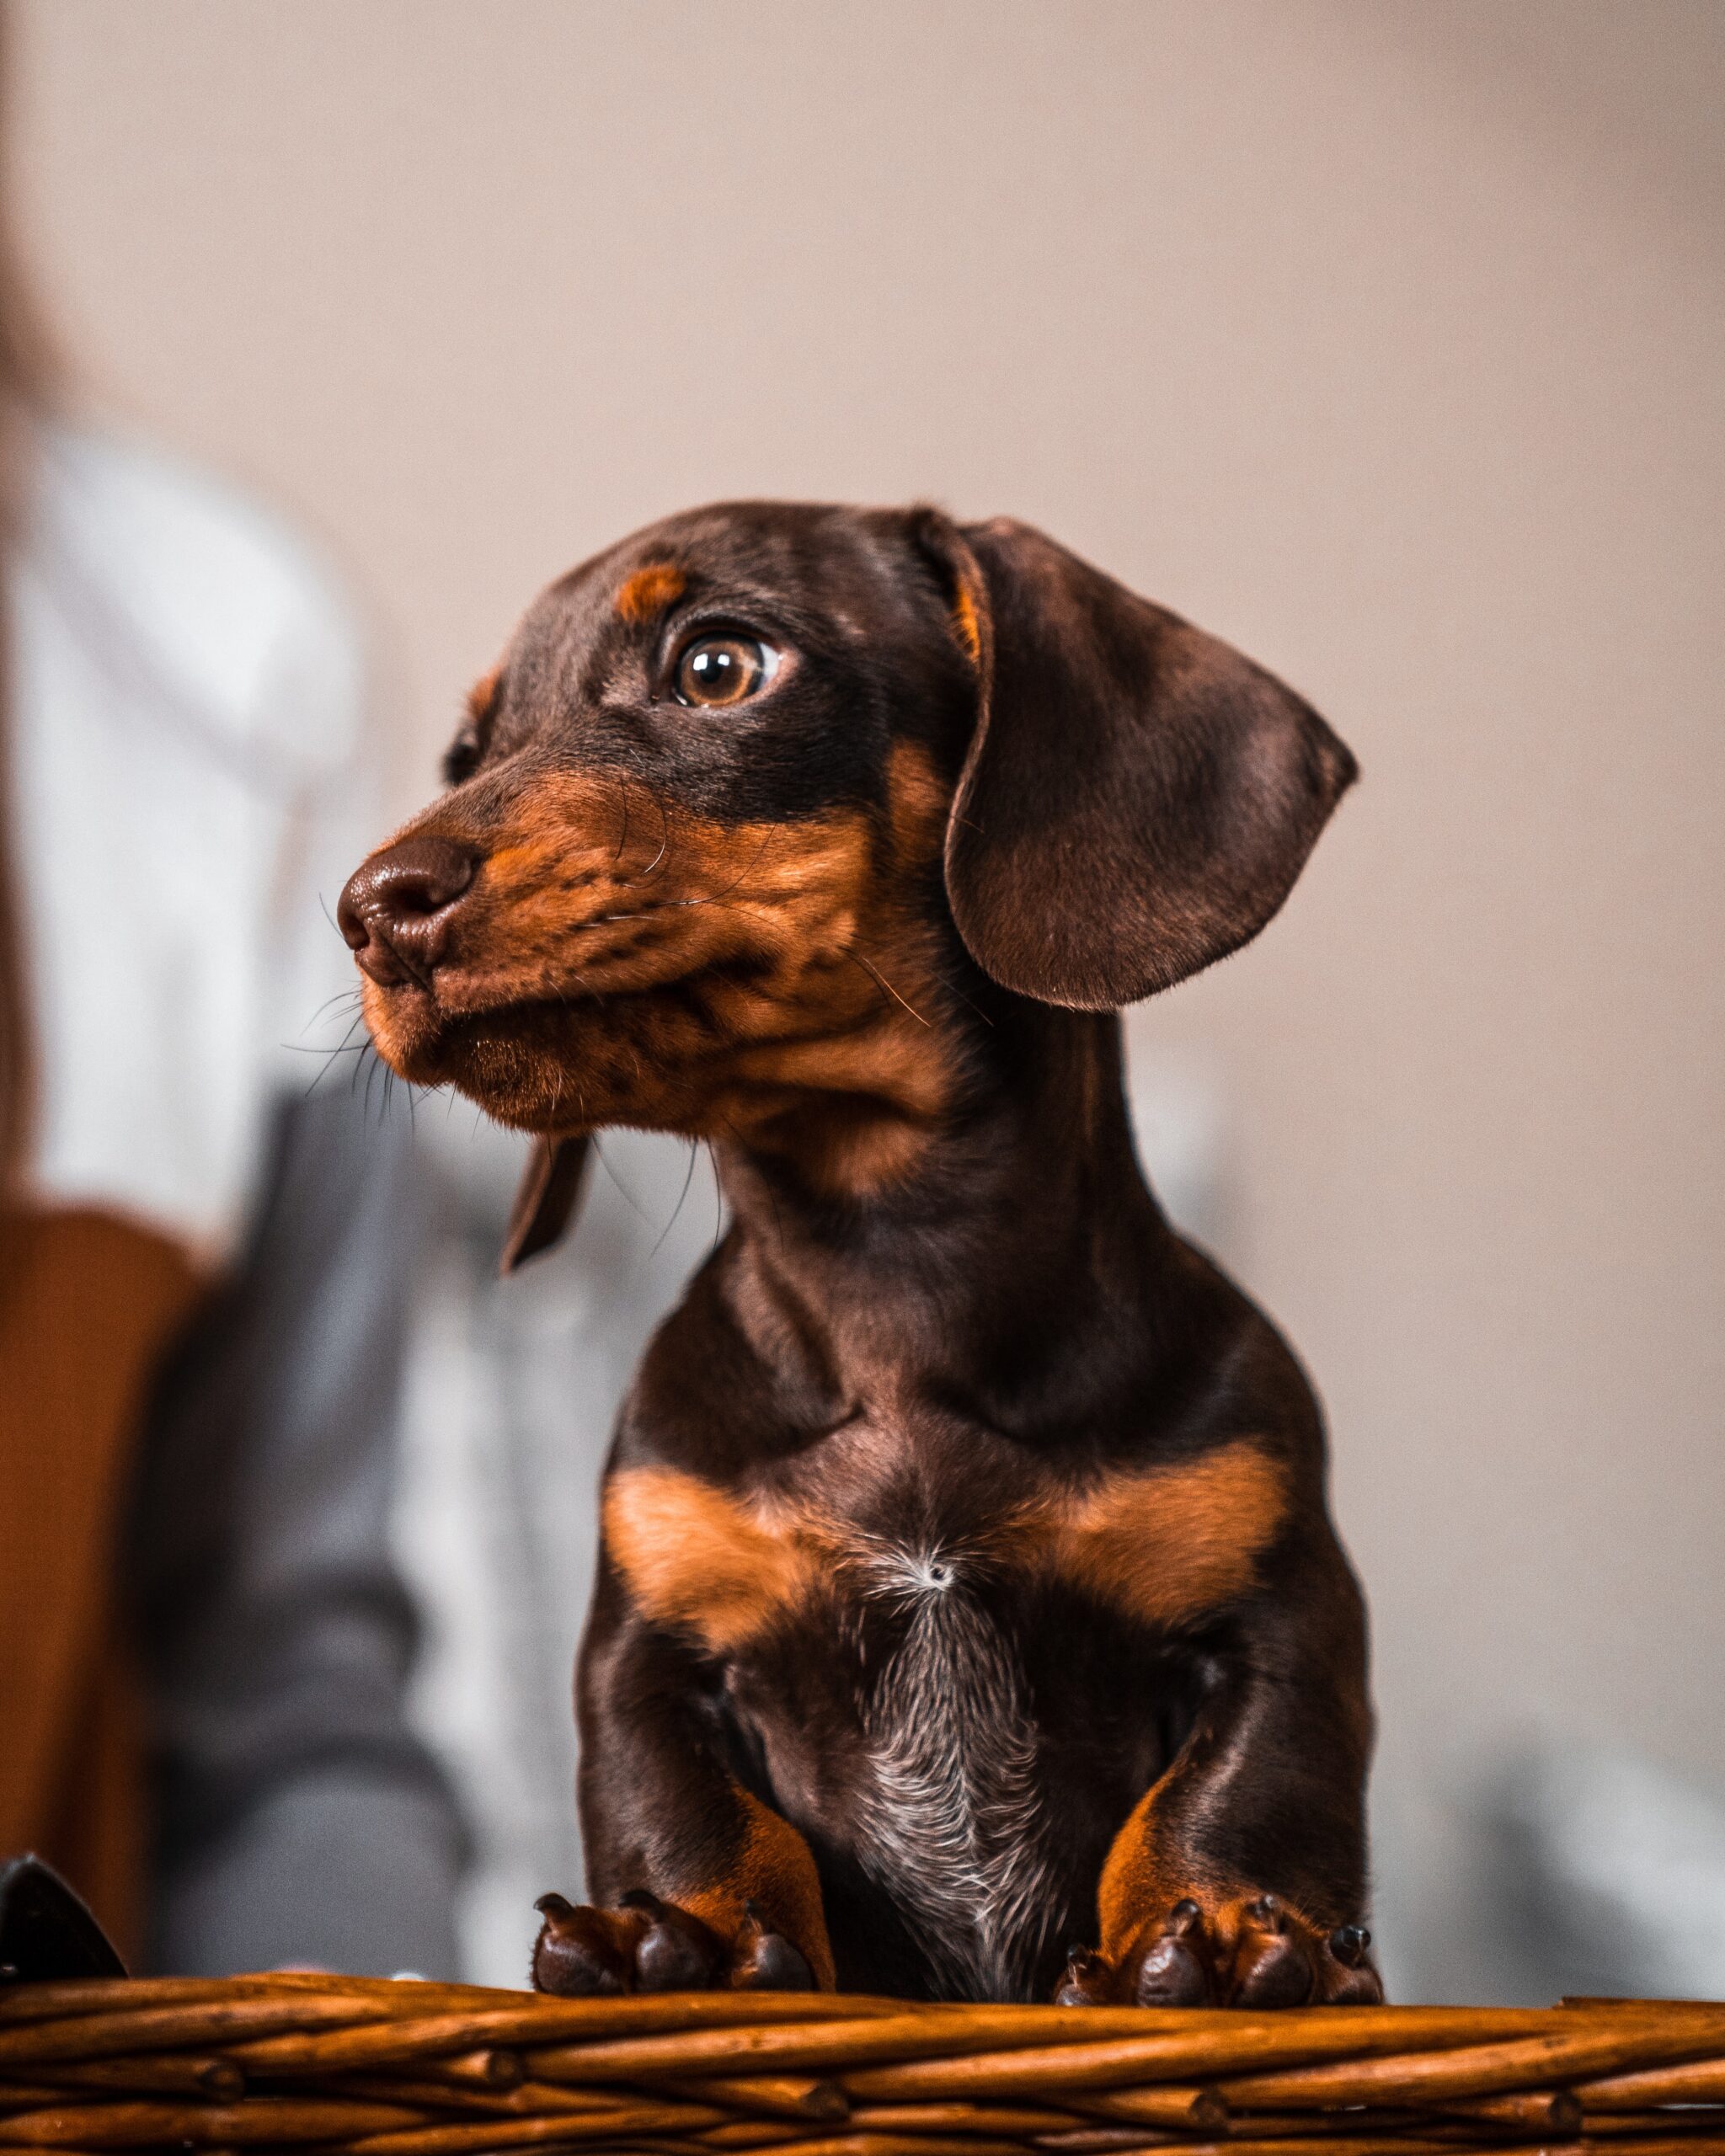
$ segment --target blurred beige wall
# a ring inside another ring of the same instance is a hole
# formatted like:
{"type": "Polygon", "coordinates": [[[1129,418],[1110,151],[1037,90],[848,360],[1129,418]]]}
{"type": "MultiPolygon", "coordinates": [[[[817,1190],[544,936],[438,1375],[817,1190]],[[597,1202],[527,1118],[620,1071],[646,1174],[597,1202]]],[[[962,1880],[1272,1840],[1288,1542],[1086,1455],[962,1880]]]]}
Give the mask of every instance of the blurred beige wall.
{"type": "Polygon", "coordinates": [[[1333,1417],[1338,1510],[1372,1594],[1382,1721],[1383,1897],[1406,1980],[1433,1991],[1461,1980],[1469,1892],[1457,1822],[1488,1748],[1548,1724],[1636,1742],[1717,1786],[1725,1780],[1725,1401],[1721,648],[1722,8],[1630,0],[1105,0],[586,5],[584,0],[31,0],[18,19],[15,147],[36,260],[99,402],[265,488],[321,535],[376,611],[398,684],[402,803],[425,790],[460,696],[544,578],[648,517],[730,492],[945,502],[1028,517],[1287,675],[1355,745],[1367,775],[1263,944],[1140,1017],[1144,1043],[1204,1059],[1222,1086],[1240,1203],[1235,1261],[1311,1363],[1333,1417]]]}

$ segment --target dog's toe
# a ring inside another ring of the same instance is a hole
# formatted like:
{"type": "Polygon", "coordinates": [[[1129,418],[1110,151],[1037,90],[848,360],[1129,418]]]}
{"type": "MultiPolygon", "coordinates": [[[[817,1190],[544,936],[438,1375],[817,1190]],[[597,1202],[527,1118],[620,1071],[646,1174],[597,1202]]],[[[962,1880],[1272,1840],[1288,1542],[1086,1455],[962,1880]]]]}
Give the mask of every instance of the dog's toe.
{"type": "Polygon", "coordinates": [[[1149,2006],[1201,2005],[1213,2001],[1213,1981],[1202,1911],[1196,1902],[1186,1897],[1172,1907],[1161,1930],[1146,1942],[1135,1957],[1138,1967],[1131,1982],[1131,2003],[1149,2006]]]}
{"type": "Polygon", "coordinates": [[[1260,2009],[1298,2006],[1311,2002],[1318,1984],[1316,1940],[1306,1927],[1290,1923],[1287,1913],[1275,1896],[1267,1894],[1247,1904],[1241,1913],[1235,1941],[1230,2002],[1260,2009]]]}
{"type": "Polygon", "coordinates": [[[813,1990],[816,1988],[812,1972],[800,1951],[780,1934],[764,1935],[751,1960],[732,1976],[734,1988],[781,1991],[813,1990]]]}
{"type": "Polygon", "coordinates": [[[1113,1966],[1097,1952],[1080,1944],[1069,1948],[1067,1965],[1054,1993],[1054,2004],[1064,2005],[1106,2004],[1114,1999],[1115,1974],[1113,1966]]]}
{"type": "Polygon", "coordinates": [[[729,1981],[733,1988],[781,1991],[810,1990],[818,1988],[806,1958],[791,1940],[772,1926],[766,1913],[756,1902],[746,1903],[745,1922],[739,1931],[731,1952],[729,1981]]]}
{"type": "Polygon", "coordinates": [[[617,1913],[571,1904],[558,1893],[542,1896],[536,1905],[544,1919],[534,1949],[531,1970],[533,1986],[542,1992],[566,1996],[589,1996],[622,1993],[633,1988],[633,1935],[618,1925],[617,1913]]]}
{"type": "Polygon", "coordinates": [[[633,1948],[634,1988],[644,1991],[692,1990],[712,1988],[718,1981],[725,1954],[722,1943],[708,1926],[682,1909],[643,1891],[624,1896],[623,1908],[638,1911],[649,1920],[633,1948]]]}

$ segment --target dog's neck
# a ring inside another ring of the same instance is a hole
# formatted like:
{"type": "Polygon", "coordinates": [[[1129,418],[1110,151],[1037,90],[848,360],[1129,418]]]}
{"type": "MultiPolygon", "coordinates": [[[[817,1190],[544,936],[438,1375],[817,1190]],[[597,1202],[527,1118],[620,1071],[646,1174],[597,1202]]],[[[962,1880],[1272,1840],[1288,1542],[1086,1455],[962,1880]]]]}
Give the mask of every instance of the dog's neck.
{"type": "Polygon", "coordinates": [[[721,1262],[740,1321],[765,1360],[802,1366],[795,1374],[846,1412],[858,1399],[907,1387],[968,1394],[995,1420],[1035,1415],[1045,1381],[1068,1390],[1092,1342],[1097,1369],[1117,1364],[1126,1340],[1144,1337],[1174,1243],[1138,1165],[1124,1091],[1119,1021],[1115,1015],[1057,1011],[1012,999],[976,1053],[964,1101],[923,1144],[910,1171],[867,1194],[835,1201],[800,1173],[794,1156],[723,1141],[713,1147],[734,1225],[721,1262]]]}

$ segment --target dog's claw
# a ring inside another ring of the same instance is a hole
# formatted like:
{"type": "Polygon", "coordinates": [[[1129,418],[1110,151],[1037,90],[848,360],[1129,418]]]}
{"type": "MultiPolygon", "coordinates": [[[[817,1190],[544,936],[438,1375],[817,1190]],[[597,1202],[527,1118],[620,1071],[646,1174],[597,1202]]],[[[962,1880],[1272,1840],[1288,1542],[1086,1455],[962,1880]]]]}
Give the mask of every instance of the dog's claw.
{"type": "Polygon", "coordinates": [[[1328,1942],[1331,1953],[1344,1967],[1351,1969],[1359,1967],[1372,1940],[1370,1929],[1358,1924],[1349,1924],[1338,1927],[1332,1934],[1328,1942]]]}
{"type": "Polygon", "coordinates": [[[1206,1904],[1186,1896],[1142,1924],[1117,1960],[1075,1947],[1055,1994],[1057,2003],[1157,2006],[1232,2005],[1270,2009],[1311,2004],[1347,2004],[1381,2003],[1382,1987],[1368,1953],[1370,1935],[1362,1925],[1347,1924],[1324,1933],[1276,1893],[1258,1892],[1206,1904]]]}

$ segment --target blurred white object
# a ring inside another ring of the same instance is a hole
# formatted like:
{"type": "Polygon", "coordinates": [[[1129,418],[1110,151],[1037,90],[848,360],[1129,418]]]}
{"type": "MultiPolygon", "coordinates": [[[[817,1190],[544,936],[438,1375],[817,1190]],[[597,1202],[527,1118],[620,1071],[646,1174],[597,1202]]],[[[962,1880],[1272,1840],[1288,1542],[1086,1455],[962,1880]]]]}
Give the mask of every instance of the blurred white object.
{"type": "Polygon", "coordinates": [[[271,1099],[306,1090],[318,1066],[304,1050],[339,1043],[352,1016],[353,968],[324,911],[380,821],[365,745],[362,648],[344,606],[312,557],[269,515],[209,478],[131,443],[56,426],[43,430],[24,541],[9,590],[14,680],[18,868],[40,1067],[32,1185],[48,1203],[107,1206],[159,1228],[213,1263],[232,1257],[262,1165],[271,1099]]]}

